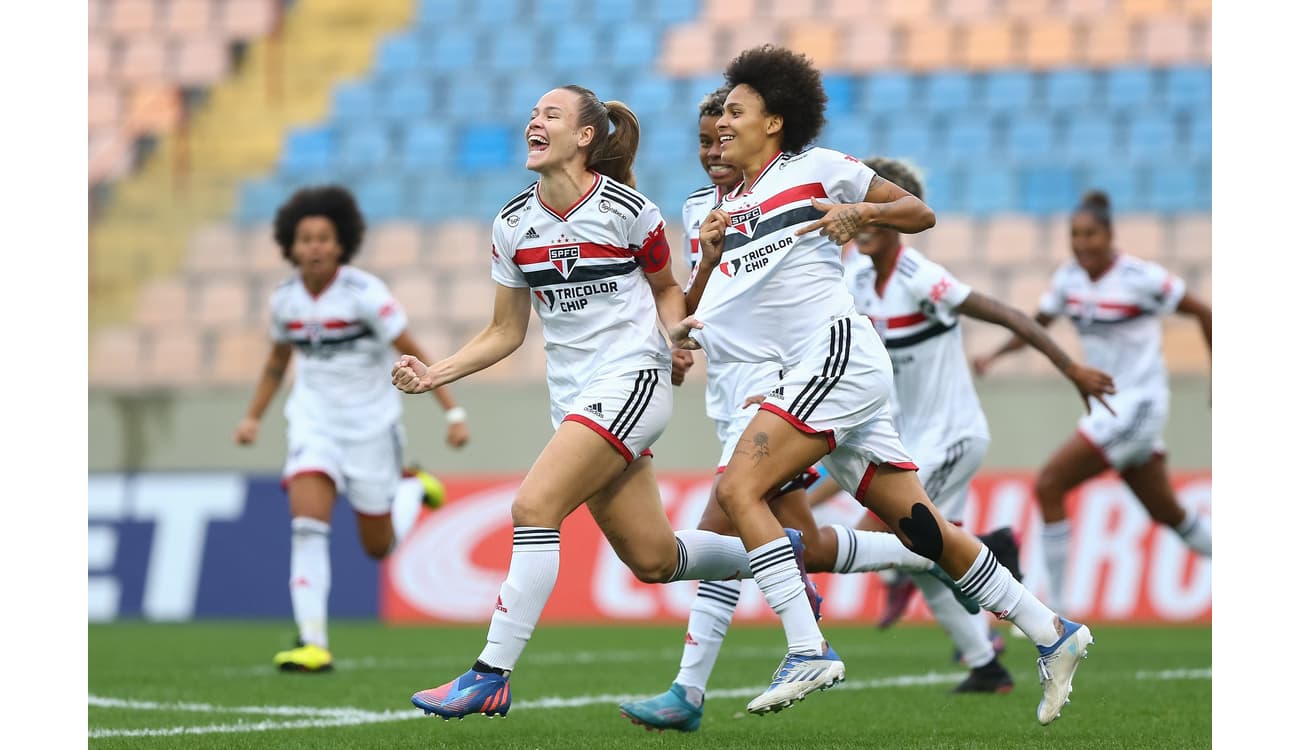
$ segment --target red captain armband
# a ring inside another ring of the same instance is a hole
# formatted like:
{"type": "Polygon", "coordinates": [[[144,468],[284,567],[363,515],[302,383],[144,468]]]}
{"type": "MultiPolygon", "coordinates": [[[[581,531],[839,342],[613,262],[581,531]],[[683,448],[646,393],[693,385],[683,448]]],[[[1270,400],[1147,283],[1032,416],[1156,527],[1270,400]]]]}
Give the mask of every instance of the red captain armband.
{"type": "Polygon", "coordinates": [[[665,227],[662,222],[649,233],[641,245],[639,249],[633,248],[633,254],[646,273],[658,272],[668,265],[670,258],[670,248],[665,235],[665,227]]]}

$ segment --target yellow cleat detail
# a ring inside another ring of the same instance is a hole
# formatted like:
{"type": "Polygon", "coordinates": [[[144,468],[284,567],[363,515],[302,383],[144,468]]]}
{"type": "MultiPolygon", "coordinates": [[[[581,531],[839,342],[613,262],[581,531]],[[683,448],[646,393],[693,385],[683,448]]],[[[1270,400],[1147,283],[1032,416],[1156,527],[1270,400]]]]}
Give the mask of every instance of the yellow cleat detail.
{"type": "Polygon", "coordinates": [[[320,672],[332,670],[332,657],[329,651],[313,644],[306,644],[292,649],[279,652],[273,657],[273,663],[280,671],[305,672],[320,672]]]}

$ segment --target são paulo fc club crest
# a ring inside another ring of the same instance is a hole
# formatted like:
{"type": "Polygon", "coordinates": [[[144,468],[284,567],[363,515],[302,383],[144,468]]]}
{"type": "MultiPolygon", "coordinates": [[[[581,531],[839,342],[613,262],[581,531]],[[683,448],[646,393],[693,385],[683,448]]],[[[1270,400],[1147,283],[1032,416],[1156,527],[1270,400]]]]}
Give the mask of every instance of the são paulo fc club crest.
{"type": "Polygon", "coordinates": [[[580,250],[579,246],[567,246],[563,247],[557,247],[549,249],[549,258],[551,262],[561,274],[561,275],[567,279],[574,266],[580,258],[580,250]]]}
{"type": "Polygon", "coordinates": [[[747,237],[752,237],[754,231],[761,218],[762,212],[760,205],[737,212],[730,215],[730,222],[732,227],[747,237]]]}

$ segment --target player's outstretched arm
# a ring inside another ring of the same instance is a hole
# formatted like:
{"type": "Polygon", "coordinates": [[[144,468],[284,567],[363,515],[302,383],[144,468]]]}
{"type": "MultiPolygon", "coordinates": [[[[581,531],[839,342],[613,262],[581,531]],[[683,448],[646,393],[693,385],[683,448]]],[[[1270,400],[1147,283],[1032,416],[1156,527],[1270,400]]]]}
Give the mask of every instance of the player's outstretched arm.
{"type": "Polygon", "coordinates": [[[920,199],[897,185],[876,175],[872,177],[863,203],[839,204],[812,199],[811,206],[825,213],[821,218],[802,227],[795,232],[796,236],[807,234],[815,231],[841,246],[855,239],[858,234],[870,227],[877,226],[909,234],[921,232],[934,226],[936,222],[934,211],[920,199]]]}
{"type": "Polygon", "coordinates": [[[246,414],[237,427],[235,434],[236,444],[245,445],[254,443],[258,435],[261,419],[284,378],[292,355],[292,345],[287,342],[275,342],[271,349],[246,414]]]}
{"type": "MultiPolygon", "coordinates": [[[[1014,333],[1009,339],[990,354],[976,357],[972,363],[975,373],[980,376],[986,373],[994,361],[1004,355],[1018,350],[1024,347],[1027,342],[1018,335],[1014,333]]],[[[1050,325],[1054,318],[1039,311],[1034,318],[1034,322],[1045,329],[1050,325]]]]}
{"type": "Polygon", "coordinates": [[[1207,351],[1211,351],[1212,313],[1210,305],[1189,294],[1185,294],[1175,309],[1178,313],[1194,317],[1198,320],[1207,347],[1207,351]]]}
{"type": "MultiPolygon", "coordinates": [[[[1104,396],[1116,393],[1111,375],[1075,362],[1051,339],[1043,325],[1018,310],[973,289],[964,302],[956,308],[959,313],[1002,326],[1015,334],[1016,349],[1027,343],[1048,357],[1055,367],[1073,383],[1083,399],[1086,409],[1090,412],[1089,396],[1095,398],[1108,410],[1114,413],[1104,396]]],[[[1002,352],[1011,342],[997,351],[1002,352]]]]}
{"type": "MultiPolygon", "coordinates": [[[[444,411],[448,425],[446,443],[453,448],[461,448],[469,441],[470,435],[466,422],[466,414],[464,409],[458,406],[449,388],[445,386],[440,386],[433,389],[433,395],[444,411]]],[[[428,361],[422,350],[415,341],[408,328],[393,340],[392,345],[399,353],[412,356],[420,361],[428,361]]]]}
{"type": "Polygon", "coordinates": [[[454,354],[430,366],[409,355],[403,355],[393,367],[393,384],[406,393],[423,393],[449,384],[468,375],[493,365],[515,351],[525,340],[530,312],[530,290],[526,287],[516,288],[498,284],[495,298],[493,319],[484,329],[454,354]]]}

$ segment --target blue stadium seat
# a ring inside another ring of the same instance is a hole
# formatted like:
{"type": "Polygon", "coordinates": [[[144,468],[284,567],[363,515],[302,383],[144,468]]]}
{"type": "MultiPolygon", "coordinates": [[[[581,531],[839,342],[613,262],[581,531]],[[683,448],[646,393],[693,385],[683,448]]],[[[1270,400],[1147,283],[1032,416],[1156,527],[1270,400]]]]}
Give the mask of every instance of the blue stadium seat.
{"type": "Polygon", "coordinates": [[[696,19],[699,15],[699,0],[656,0],[655,2],[646,4],[650,19],[663,25],[684,23],[696,19]]]}
{"type": "Polygon", "coordinates": [[[575,34],[565,28],[563,24],[535,27],[537,37],[541,43],[537,45],[537,56],[534,61],[539,69],[561,69],[584,70],[593,68],[606,61],[601,37],[593,33],[575,34]]]}
{"type": "Polygon", "coordinates": [[[1023,114],[1011,118],[1008,127],[1006,141],[1006,153],[1014,160],[1021,163],[1049,161],[1054,161],[1056,146],[1055,127],[1050,118],[1044,115],[1023,114]]]}
{"type": "Polygon", "coordinates": [[[962,72],[947,71],[934,73],[929,75],[923,88],[924,105],[929,111],[946,113],[970,109],[974,99],[974,89],[973,76],[962,72]]]}
{"type": "Polygon", "coordinates": [[[426,41],[421,63],[426,70],[433,72],[459,72],[473,67],[483,54],[480,38],[469,29],[444,25],[425,37],[426,41]]]}
{"type": "Polygon", "coordinates": [[[1174,67],[1167,72],[1165,102],[1171,109],[1183,110],[1208,111],[1211,105],[1212,95],[1212,76],[1210,67],[1174,67]]]}
{"type": "Polygon", "coordinates": [[[396,123],[402,123],[425,118],[432,115],[434,93],[431,81],[423,76],[410,76],[378,84],[379,93],[378,114],[382,117],[396,123]]]}
{"type": "Polygon", "coordinates": [[[907,73],[882,71],[865,76],[863,96],[859,99],[859,107],[875,114],[886,114],[915,109],[915,79],[907,73]]]}
{"type": "Polygon", "coordinates": [[[511,138],[520,139],[515,129],[495,124],[482,124],[467,127],[461,136],[454,162],[457,168],[469,173],[505,168],[510,165],[512,150],[511,138]]]}
{"type": "Polygon", "coordinates": [[[1034,215],[1044,215],[1067,212],[1071,209],[1080,192],[1077,188],[1074,172],[1067,167],[1053,166],[1034,166],[1023,169],[1020,176],[1021,202],[1017,208],[1034,215]]]}
{"type": "MultiPolygon", "coordinates": [[[[540,57],[538,35],[534,33],[531,24],[517,22],[499,21],[491,35],[487,39],[490,44],[484,51],[478,62],[490,71],[508,73],[524,68],[535,67],[540,57]]],[[[554,44],[555,40],[548,40],[547,47],[554,44]]],[[[493,3],[483,3],[489,6],[493,3]]]]}
{"type": "Polygon", "coordinates": [[[859,117],[842,117],[829,121],[816,141],[816,145],[836,150],[861,158],[867,156],[873,140],[870,123],[859,117]]]}
{"type": "Polygon", "coordinates": [[[672,111],[677,102],[675,88],[672,80],[657,75],[635,76],[628,84],[625,102],[641,117],[672,111]]]}
{"type": "Polygon", "coordinates": [[[1096,79],[1091,71],[1074,68],[1060,68],[1047,73],[1044,83],[1044,104],[1050,109],[1056,111],[1070,111],[1086,109],[1094,105],[1093,98],[1096,92],[1096,79]]]}
{"type": "Polygon", "coordinates": [[[1140,169],[1124,167],[1118,167],[1113,163],[1101,163],[1085,169],[1080,174],[1078,195],[1082,195],[1084,191],[1096,189],[1104,191],[1109,195],[1113,213],[1125,213],[1146,211],[1149,207],[1146,200],[1146,191],[1142,189],[1143,177],[1140,169]]]}
{"type": "Polygon", "coordinates": [[[510,77],[482,76],[449,76],[444,97],[439,108],[446,107],[453,116],[466,117],[499,117],[503,119],[512,118],[519,120],[527,116],[528,109],[511,110],[509,97],[505,95],[507,88],[503,83],[510,77]]]}
{"type": "Polygon", "coordinates": [[[339,132],[337,149],[335,153],[335,166],[340,172],[354,174],[376,171],[386,166],[392,155],[393,150],[387,126],[373,122],[356,124],[339,132]]]}
{"type": "Polygon", "coordinates": [[[1209,161],[1212,153],[1212,118],[1210,112],[1206,111],[1192,118],[1190,126],[1189,140],[1188,144],[1191,155],[1209,161]]]}
{"type": "Polygon", "coordinates": [[[400,179],[384,175],[373,175],[362,180],[355,188],[357,201],[363,214],[369,222],[384,222],[404,216],[404,185],[400,179]]]}
{"type": "Polygon", "coordinates": [[[1153,69],[1144,67],[1122,67],[1109,70],[1104,77],[1105,104],[1113,111],[1146,106],[1157,99],[1157,82],[1153,69]]]}
{"type": "Polygon", "coordinates": [[[430,179],[424,177],[406,181],[402,214],[422,222],[431,223],[458,217],[472,217],[487,220],[495,213],[488,213],[491,209],[475,205],[474,197],[466,185],[467,178],[449,179],[430,179]]]}
{"type": "Polygon", "coordinates": [[[925,121],[895,123],[883,136],[887,155],[894,158],[900,158],[918,162],[928,157],[933,149],[932,130],[925,121]]]}
{"type": "Polygon", "coordinates": [[[1173,154],[1177,149],[1177,131],[1173,120],[1165,110],[1145,110],[1134,115],[1129,122],[1126,141],[1126,152],[1131,160],[1144,163],[1159,161],[1173,154]]]}
{"type": "Polygon", "coordinates": [[[828,118],[847,116],[856,110],[855,91],[857,87],[857,79],[851,76],[841,75],[825,75],[822,80],[824,89],[828,98],[828,102],[825,113],[828,118]]]}
{"type": "Polygon", "coordinates": [[[988,109],[997,112],[1018,112],[1032,108],[1035,94],[1035,78],[1030,72],[1019,70],[1005,70],[988,74],[985,83],[983,102],[988,109]]]}
{"type": "Polygon", "coordinates": [[[1007,168],[1007,164],[1000,162],[985,162],[968,165],[965,171],[965,211],[978,216],[984,216],[995,213],[1015,210],[1018,206],[1017,180],[1015,171],[1007,168]]]}
{"type": "Polygon", "coordinates": [[[280,155],[278,169],[283,176],[301,175],[317,171],[327,170],[334,161],[335,145],[335,134],[331,128],[324,126],[293,129],[289,133],[280,155]]]}
{"type": "Polygon", "coordinates": [[[635,23],[639,16],[639,7],[643,4],[638,0],[596,0],[588,5],[587,12],[592,20],[598,23],[611,23],[623,25],[642,25],[635,23]]]}
{"type": "Polygon", "coordinates": [[[489,219],[501,210],[510,199],[518,194],[527,186],[538,179],[538,175],[524,169],[522,165],[517,168],[483,173],[475,178],[474,190],[475,204],[485,220],[489,219]]]}
{"type": "Polygon", "coordinates": [[[1209,207],[1209,195],[1201,195],[1199,167],[1185,162],[1170,162],[1153,165],[1149,171],[1149,206],[1151,210],[1167,213],[1187,212],[1209,207]]]}
{"type": "Polygon", "coordinates": [[[399,142],[398,156],[404,171],[428,175],[451,165],[454,142],[449,128],[445,125],[431,121],[419,121],[407,125],[399,142]]]}
{"type": "Polygon", "coordinates": [[[385,37],[380,45],[374,70],[379,74],[386,76],[401,76],[418,70],[422,67],[421,56],[421,42],[412,32],[398,32],[385,37]]]}
{"type": "Polygon", "coordinates": [[[267,222],[273,219],[279,204],[290,194],[285,185],[274,177],[247,181],[240,186],[238,203],[236,211],[236,222],[243,224],[254,224],[267,222]]]}
{"type": "Polygon", "coordinates": [[[698,112],[698,105],[703,98],[725,84],[721,74],[705,74],[690,77],[684,81],[686,92],[683,96],[684,102],[690,104],[692,112],[698,112]]]}
{"type": "Polygon", "coordinates": [[[949,120],[942,146],[937,150],[949,160],[956,161],[977,157],[987,156],[995,152],[995,122],[990,116],[979,114],[965,114],[949,120]]]}
{"type": "Polygon", "coordinates": [[[691,126],[689,121],[665,122],[656,127],[643,129],[637,156],[637,163],[689,164],[698,152],[697,130],[691,126]]]}
{"type": "MultiPolygon", "coordinates": [[[[577,0],[533,0],[533,6],[532,17],[534,21],[550,24],[555,24],[571,22],[575,19],[586,17],[588,10],[585,2],[581,3],[577,0]]],[[[566,35],[563,42],[566,43],[580,35],[566,35]]]]}
{"type": "Polygon", "coordinates": [[[602,28],[608,29],[601,36],[610,40],[606,58],[611,65],[648,70],[652,68],[659,53],[661,42],[661,31],[646,24],[631,25],[622,23],[602,28]]]}
{"type": "Polygon", "coordinates": [[[345,82],[334,88],[330,115],[330,121],[338,123],[348,123],[373,120],[376,107],[376,92],[367,80],[345,82]]]}
{"type": "Polygon", "coordinates": [[[531,111],[546,92],[562,84],[559,79],[548,74],[532,71],[521,71],[518,75],[506,76],[504,91],[499,91],[495,94],[504,99],[503,106],[506,118],[520,127],[524,127],[531,111]]]}
{"type": "Polygon", "coordinates": [[[956,212],[964,210],[964,197],[962,193],[958,172],[954,169],[942,167],[925,169],[922,176],[923,182],[923,199],[936,213],[949,212],[956,212]]]}
{"type": "MultiPolygon", "coordinates": [[[[527,15],[525,0],[492,0],[492,2],[472,2],[468,3],[469,16],[476,26],[483,28],[494,28],[504,19],[522,19],[527,15]]],[[[457,22],[457,26],[463,25],[457,22]]]]}
{"type": "Polygon", "coordinates": [[[431,28],[435,29],[447,26],[449,21],[462,15],[465,11],[460,0],[419,0],[415,17],[415,24],[421,28],[431,28]]]}
{"type": "Polygon", "coordinates": [[[1066,118],[1063,145],[1063,154],[1066,160],[1077,163],[1112,158],[1116,144],[1116,139],[1114,126],[1109,115],[1100,111],[1087,111],[1081,110],[1066,118]]]}

